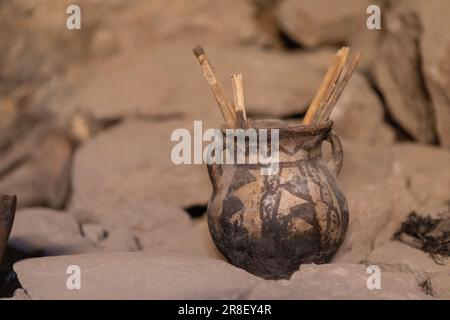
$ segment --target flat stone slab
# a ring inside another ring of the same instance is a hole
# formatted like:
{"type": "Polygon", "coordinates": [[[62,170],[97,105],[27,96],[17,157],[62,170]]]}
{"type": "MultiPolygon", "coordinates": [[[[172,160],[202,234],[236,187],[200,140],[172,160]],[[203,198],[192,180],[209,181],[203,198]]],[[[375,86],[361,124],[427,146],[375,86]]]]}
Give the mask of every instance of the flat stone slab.
{"type": "Polygon", "coordinates": [[[154,256],[140,252],[136,253],[95,254],[37,258],[20,261],[14,265],[14,270],[17,274],[19,281],[29,296],[33,299],[238,299],[248,294],[253,286],[262,280],[221,260],[188,256],[154,256]],[[78,266],[81,271],[81,290],[71,290],[67,288],[66,283],[70,275],[66,273],[67,268],[72,265],[78,266]]]}
{"type": "Polygon", "coordinates": [[[326,299],[344,299],[348,300],[371,299],[429,299],[430,296],[425,295],[421,288],[415,284],[414,279],[401,273],[392,273],[381,271],[380,289],[367,286],[368,278],[372,275],[367,272],[367,266],[360,264],[349,264],[333,263],[321,265],[310,264],[301,266],[299,271],[293,274],[290,280],[283,280],[277,281],[277,286],[268,282],[257,285],[248,298],[253,299],[311,299],[315,300],[326,299]]]}

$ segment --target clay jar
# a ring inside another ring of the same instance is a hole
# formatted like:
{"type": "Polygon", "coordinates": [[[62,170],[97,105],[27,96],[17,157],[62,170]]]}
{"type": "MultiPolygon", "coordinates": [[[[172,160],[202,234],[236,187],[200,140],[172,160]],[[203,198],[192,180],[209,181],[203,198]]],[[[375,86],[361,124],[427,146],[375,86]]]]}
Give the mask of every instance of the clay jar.
{"type": "Polygon", "coordinates": [[[275,174],[263,175],[261,169],[262,164],[217,164],[207,165],[213,187],[213,191],[208,207],[208,224],[213,240],[220,251],[232,264],[258,276],[268,279],[288,278],[304,263],[328,263],[343,242],[348,225],[349,215],[347,202],[335,179],[342,166],[343,152],[340,140],[332,130],[332,120],[318,125],[299,126],[273,120],[253,120],[250,126],[258,131],[263,128],[279,130],[279,171],[275,174]],[[325,140],[331,143],[332,157],[328,164],[322,159],[322,143],[325,140]]]}
{"type": "Polygon", "coordinates": [[[12,227],[15,215],[16,205],[17,201],[16,196],[0,195],[0,262],[1,262],[4,251],[6,247],[7,243],[12,227]]]}

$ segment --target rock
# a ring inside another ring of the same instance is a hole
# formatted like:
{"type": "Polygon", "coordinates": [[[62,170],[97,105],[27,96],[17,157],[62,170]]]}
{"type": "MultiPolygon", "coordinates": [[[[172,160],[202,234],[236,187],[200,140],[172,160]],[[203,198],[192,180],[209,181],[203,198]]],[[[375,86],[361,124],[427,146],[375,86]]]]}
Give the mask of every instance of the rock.
{"type": "Polygon", "coordinates": [[[419,286],[415,285],[413,281],[410,277],[397,273],[381,272],[381,289],[376,289],[370,290],[367,286],[368,274],[365,265],[347,264],[334,263],[332,264],[316,265],[312,264],[302,265],[299,271],[293,274],[290,280],[285,280],[277,281],[277,284],[269,284],[269,281],[257,285],[249,296],[249,299],[303,299],[307,300],[314,299],[348,299],[352,300],[361,299],[428,299],[419,286]]]}
{"type": "MultiPolygon", "coordinates": [[[[1,29],[5,31],[1,37],[1,46],[0,51],[4,52],[0,67],[1,73],[1,78],[6,80],[1,83],[8,88],[14,88],[14,86],[24,86],[24,84],[38,86],[51,77],[60,74],[61,70],[66,68],[65,63],[71,64],[75,61],[83,60],[88,52],[86,48],[91,32],[66,32],[65,23],[67,17],[66,10],[69,3],[65,1],[55,2],[47,0],[35,4],[25,0],[19,0],[12,3],[4,3],[0,11],[1,29]],[[49,56],[49,52],[54,53],[49,56]]],[[[95,27],[90,14],[83,16],[83,29],[92,31],[95,27]]],[[[86,11],[95,9],[95,5],[92,5],[92,1],[83,1],[81,5],[86,11]]]]}
{"type": "Polygon", "coordinates": [[[181,207],[207,202],[210,196],[211,188],[205,165],[175,165],[171,159],[171,150],[177,142],[170,143],[172,131],[178,128],[185,128],[193,130],[193,122],[173,120],[160,123],[154,123],[142,121],[128,121],[100,134],[81,147],[76,153],[72,172],[73,186],[73,197],[71,207],[93,212],[102,207],[107,208],[112,208],[117,204],[124,203],[143,202],[153,199],[159,202],[181,207]]]}
{"type": "Polygon", "coordinates": [[[369,16],[366,12],[369,5],[379,5],[384,13],[384,1],[365,1],[353,0],[345,2],[344,4],[325,0],[309,0],[303,1],[287,0],[280,3],[277,14],[277,19],[279,27],[287,36],[297,43],[305,47],[334,46],[340,45],[344,43],[350,45],[355,51],[362,52],[363,58],[360,64],[363,68],[368,67],[376,54],[377,41],[381,33],[379,30],[369,30],[366,25],[366,20],[369,16]]]}
{"type": "Polygon", "coordinates": [[[371,144],[386,144],[394,142],[395,138],[395,132],[384,120],[384,110],[382,104],[365,78],[362,73],[357,72],[353,76],[338,102],[334,108],[331,117],[335,123],[334,129],[340,137],[365,142],[371,144]]]}
{"type": "Polygon", "coordinates": [[[365,27],[365,18],[364,13],[367,6],[365,1],[352,0],[348,2],[344,5],[327,1],[314,1],[310,0],[298,2],[299,1],[286,0],[280,6],[278,15],[280,28],[299,43],[308,47],[315,47],[320,45],[329,44],[335,45],[347,42],[349,38],[353,34],[358,30],[362,29],[361,26],[365,27]]]}
{"type": "Polygon", "coordinates": [[[73,143],[62,131],[50,129],[48,130],[44,129],[39,132],[31,132],[29,136],[12,148],[0,161],[0,170],[4,175],[0,181],[0,192],[16,193],[20,200],[18,204],[19,207],[34,206],[49,206],[55,208],[60,208],[66,200],[70,184],[70,169],[72,158],[73,143]]]}
{"type": "MultiPolygon", "coordinates": [[[[116,250],[108,249],[108,245],[112,240],[112,236],[122,233],[132,236],[137,245],[134,250],[140,249],[154,253],[156,252],[161,253],[176,252],[221,258],[220,254],[215,251],[206,224],[198,225],[191,220],[187,212],[175,207],[166,205],[156,202],[148,202],[126,203],[118,204],[112,199],[111,206],[96,206],[92,212],[87,210],[75,212],[77,218],[83,221],[100,221],[102,226],[101,228],[107,236],[105,240],[100,241],[95,244],[99,247],[109,252],[118,251],[131,251],[133,247],[125,248],[127,250],[117,250],[117,246],[115,246],[116,250]]],[[[90,223],[82,225],[95,226],[99,229],[98,225],[90,223]]],[[[132,238],[126,242],[133,243],[132,238]]],[[[116,243],[119,244],[120,237],[116,243]]],[[[124,243],[123,238],[120,242],[124,243]]],[[[101,233],[98,229],[97,233],[101,233]]]]}
{"type": "Polygon", "coordinates": [[[346,139],[342,139],[344,155],[343,167],[338,178],[340,184],[344,190],[345,193],[355,187],[358,187],[367,184],[375,184],[384,182],[385,179],[393,175],[393,163],[394,161],[391,148],[382,145],[374,146],[368,144],[346,139]]]}
{"type": "Polygon", "coordinates": [[[429,90],[434,108],[436,125],[436,129],[440,142],[443,146],[450,147],[450,129],[448,124],[450,123],[450,34],[445,31],[450,29],[450,22],[447,15],[450,11],[450,5],[448,1],[440,0],[429,4],[422,1],[415,1],[414,3],[418,8],[416,11],[420,18],[423,34],[420,42],[422,58],[422,67],[427,89],[429,90]]]}
{"type": "Polygon", "coordinates": [[[450,153],[446,150],[433,147],[424,147],[411,144],[400,144],[392,152],[395,160],[392,162],[393,174],[391,178],[398,181],[398,185],[396,189],[391,191],[395,196],[396,210],[375,241],[375,246],[378,246],[389,241],[395,232],[399,229],[401,224],[412,211],[417,210],[431,206],[440,206],[444,205],[449,201],[450,187],[450,170],[445,169],[450,160],[450,153]]]}
{"type": "Polygon", "coordinates": [[[20,288],[15,290],[13,296],[10,298],[0,298],[0,300],[31,300],[30,296],[24,291],[26,290],[20,289],[20,288]]]}
{"type": "Polygon", "coordinates": [[[58,255],[91,252],[95,251],[95,247],[85,238],[81,235],[79,226],[74,218],[64,212],[43,208],[30,208],[17,211],[14,225],[10,237],[9,246],[21,252],[28,254],[51,255],[58,255]]]}
{"type": "Polygon", "coordinates": [[[416,140],[423,143],[433,143],[435,139],[435,128],[432,103],[429,98],[428,93],[422,82],[423,75],[420,66],[421,57],[419,44],[420,40],[421,24],[418,16],[408,1],[395,1],[385,15],[385,28],[379,50],[378,56],[373,67],[373,74],[377,85],[384,97],[390,115],[404,130],[416,140]]]}
{"type": "Polygon", "coordinates": [[[363,53],[360,68],[369,71],[385,100],[389,115],[414,139],[420,142],[431,143],[436,141],[436,132],[441,143],[447,147],[450,143],[450,132],[447,125],[450,121],[449,110],[450,105],[449,90],[450,85],[448,56],[449,38],[444,30],[448,30],[446,15],[449,10],[447,1],[435,1],[431,6],[421,1],[363,1],[353,0],[342,5],[325,0],[303,1],[286,0],[279,5],[278,16],[278,23],[282,31],[289,37],[303,46],[312,47],[327,45],[348,44],[352,49],[363,53]],[[381,8],[382,30],[369,30],[366,26],[366,20],[369,16],[366,12],[367,6],[377,4],[381,8]],[[436,19],[443,21],[444,25],[435,23],[436,19]]]}
{"type": "Polygon", "coordinates": [[[430,290],[430,293],[436,298],[449,300],[450,298],[450,268],[449,270],[440,272],[434,273],[431,274],[429,279],[428,280],[427,285],[430,290]]]}
{"type": "Polygon", "coordinates": [[[348,140],[343,141],[345,158],[343,168],[339,178],[340,183],[345,191],[367,184],[382,184],[388,179],[401,185],[410,192],[417,202],[418,206],[445,204],[449,199],[450,187],[450,172],[447,168],[450,160],[450,152],[445,149],[408,143],[401,143],[390,146],[369,146],[348,140]]]}
{"type": "Polygon", "coordinates": [[[142,47],[142,43],[162,43],[168,40],[185,39],[192,43],[224,43],[231,46],[241,44],[252,44],[258,35],[258,29],[254,18],[254,7],[251,1],[237,1],[215,0],[211,1],[195,0],[188,3],[178,0],[168,2],[161,0],[149,2],[144,0],[140,0],[128,5],[127,0],[121,3],[126,10],[120,11],[110,18],[97,17],[101,20],[106,20],[105,25],[112,28],[112,32],[116,34],[123,51],[134,47],[142,47]]]}
{"type": "Polygon", "coordinates": [[[250,293],[248,297],[249,300],[298,300],[302,299],[299,294],[294,288],[290,288],[285,285],[277,283],[273,280],[267,280],[260,283],[255,286],[250,293]]]}
{"type": "Polygon", "coordinates": [[[27,208],[18,211],[8,245],[14,250],[29,256],[48,256],[74,254],[101,252],[118,252],[135,251],[140,250],[139,244],[131,231],[125,228],[104,228],[98,225],[91,225],[87,227],[84,225],[80,228],[78,222],[67,212],[54,210],[46,208],[27,208]],[[95,228],[102,230],[104,233],[99,241],[96,242],[92,239],[95,228]]]}
{"type": "Polygon", "coordinates": [[[373,184],[355,187],[346,193],[349,205],[350,218],[346,237],[343,244],[334,258],[332,262],[339,262],[362,263],[367,259],[373,249],[375,239],[389,221],[395,210],[395,203],[391,187],[385,184],[381,185],[373,184]]]}
{"type": "Polygon", "coordinates": [[[390,242],[392,239],[396,231],[400,228],[401,224],[410,213],[416,209],[419,205],[415,198],[406,190],[398,189],[401,187],[399,186],[390,189],[392,193],[393,197],[393,202],[395,205],[394,209],[391,214],[388,221],[384,225],[379,231],[379,232],[373,240],[372,245],[372,249],[376,248],[390,242]]]}
{"type": "Polygon", "coordinates": [[[0,39],[0,51],[4,52],[0,67],[1,77],[9,87],[25,82],[39,85],[39,81],[46,80],[70,68],[85,63],[94,62],[118,54],[140,49],[143,45],[163,43],[169,39],[185,39],[192,43],[204,43],[219,42],[234,46],[243,42],[249,44],[257,35],[258,30],[252,17],[254,9],[250,1],[233,1],[215,0],[211,1],[195,0],[188,3],[179,0],[167,2],[162,0],[149,2],[144,0],[124,1],[113,1],[103,4],[88,0],[81,0],[76,3],[82,10],[82,32],[66,32],[66,8],[72,3],[68,1],[55,2],[50,0],[40,1],[38,5],[25,0],[19,0],[12,3],[5,3],[0,12],[1,28],[5,32],[0,39]],[[53,52],[52,56],[47,54],[53,52]]]}
{"type": "Polygon", "coordinates": [[[105,236],[107,236],[95,245],[99,249],[98,251],[107,253],[112,252],[121,252],[138,251],[142,249],[138,239],[129,228],[123,227],[112,228],[104,227],[98,227],[105,231],[105,236]]]}
{"type": "Polygon", "coordinates": [[[14,265],[14,269],[22,286],[33,299],[238,299],[246,295],[254,285],[263,280],[220,260],[179,255],[167,255],[161,256],[140,252],[139,253],[95,254],[39,258],[20,261],[14,265]],[[81,290],[68,290],[66,286],[67,276],[66,271],[69,265],[76,265],[80,267],[81,273],[81,290]]]}
{"type": "Polygon", "coordinates": [[[444,235],[443,234],[448,226],[450,215],[450,202],[448,202],[444,205],[430,205],[421,207],[414,210],[416,214],[422,217],[429,217],[433,219],[437,219],[442,220],[436,225],[436,229],[429,235],[434,236],[444,235]]]}
{"type": "Polygon", "coordinates": [[[408,188],[412,194],[418,201],[421,206],[444,204],[448,202],[450,193],[450,169],[448,164],[450,163],[450,152],[445,149],[434,147],[424,147],[412,144],[400,144],[394,151],[396,160],[393,164],[397,174],[402,175],[407,177],[407,184],[408,188]]]}
{"type": "Polygon", "coordinates": [[[92,244],[97,245],[102,241],[104,241],[108,236],[108,231],[103,228],[100,225],[92,223],[86,223],[81,226],[81,231],[84,237],[86,237],[92,244]]]}
{"type": "Polygon", "coordinates": [[[380,266],[384,270],[392,272],[401,272],[413,275],[418,283],[422,284],[426,282],[431,274],[438,272],[448,272],[450,269],[450,259],[444,259],[442,265],[437,263],[425,252],[397,241],[390,241],[381,246],[377,247],[370,255],[368,259],[368,263],[380,266]]]}
{"type": "Polygon", "coordinates": [[[29,295],[22,289],[17,289],[14,293],[12,300],[29,300],[31,299],[29,295]]]}
{"type": "Polygon", "coordinates": [[[81,225],[81,229],[82,235],[88,239],[92,244],[102,252],[121,252],[138,251],[142,249],[140,241],[129,228],[123,226],[119,227],[106,227],[93,223],[86,223],[81,225]]]}
{"type": "Polygon", "coordinates": [[[6,97],[0,97],[0,111],[3,116],[0,122],[0,146],[3,148],[7,147],[11,143],[13,139],[20,135],[20,131],[17,127],[19,122],[19,116],[20,112],[19,109],[18,104],[14,98],[10,96],[6,97]]]}
{"type": "Polygon", "coordinates": [[[343,169],[339,177],[339,181],[348,200],[350,219],[346,240],[333,260],[337,262],[344,262],[359,263],[365,261],[373,249],[391,241],[394,234],[399,228],[401,224],[411,212],[429,205],[441,205],[448,202],[450,191],[450,171],[444,169],[450,161],[450,153],[445,150],[433,147],[418,146],[411,144],[395,144],[391,146],[366,146],[358,142],[344,140],[344,151],[345,157],[343,169]]]}

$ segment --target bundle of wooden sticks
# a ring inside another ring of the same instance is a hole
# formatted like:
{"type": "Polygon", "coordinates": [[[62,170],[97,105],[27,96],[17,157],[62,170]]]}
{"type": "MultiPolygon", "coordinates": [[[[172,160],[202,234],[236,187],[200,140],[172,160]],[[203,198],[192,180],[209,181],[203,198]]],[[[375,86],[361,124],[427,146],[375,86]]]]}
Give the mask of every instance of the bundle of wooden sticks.
{"type": "MultiPolygon", "coordinates": [[[[303,121],[303,125],[315,125],[327,121],[334,107],[338,101],[357,66],[361,56],[360,53],[355,54],[353,58],[349,61],[350,51],[349,47],[343,47],[335,55],[332,63],[326,73],[317,92],[308,108],[303,121]]],[[[216,77],[203,49],[197,46],[193,51],[201,66],[215,98],[218,104],[227,127],[245,129],[249,128],[249,122],[246,115],[242,81],[242,74],[232,74],[231,78],[234,95],[234,104],[229,100],[223,87],[216,77]]]]}

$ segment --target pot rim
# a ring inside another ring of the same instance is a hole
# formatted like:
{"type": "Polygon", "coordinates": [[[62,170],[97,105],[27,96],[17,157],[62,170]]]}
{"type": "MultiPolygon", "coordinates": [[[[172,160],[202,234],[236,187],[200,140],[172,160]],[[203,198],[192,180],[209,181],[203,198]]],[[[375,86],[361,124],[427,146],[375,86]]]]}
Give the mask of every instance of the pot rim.
{"type": "MultiPolygon", "coordinates": [[[[329,119],[325,122],[317,124],[304,125],[284,120],[269,118],[263,118],[259,119],[249,119],[250,129],[254,129],[257,131],[261,129],[278,129],[280,134],[294,134],[309,135],[313,136],[331,130],[334,123],[333,120],[329,119]]],[[[228,129],[240,129],[228,127],[225,125],[221,127],[221,131],[224,132],[228,129]]]]}

